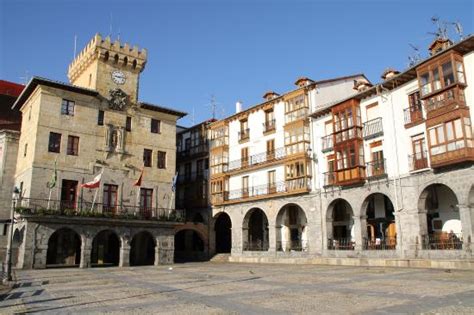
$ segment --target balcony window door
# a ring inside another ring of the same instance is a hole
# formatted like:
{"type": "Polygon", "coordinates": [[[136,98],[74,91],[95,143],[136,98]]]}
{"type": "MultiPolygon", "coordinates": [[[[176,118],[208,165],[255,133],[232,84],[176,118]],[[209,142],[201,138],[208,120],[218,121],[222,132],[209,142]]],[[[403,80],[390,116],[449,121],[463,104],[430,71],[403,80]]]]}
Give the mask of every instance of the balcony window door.
{"type": "Polygon", "coordinates": [[[145,188],[141,188],[140,191],[140,209],[141,215],[142,215],[148,218],[151,217],[152,210],[153,190],[154,189],[145,188]]]}
{"type": "Polygon", "coordinates": [[[265,111],[265,126],[264,131],[267,132],[275,129],[275,121],[274,112],[272,108],[271,110],[269,110],[265,111]]]}
{"type": "Polygon", "coordinates": [[[106,212],[115,214],[117,210],[117,197],[118,185],[104,184],[103,195],[103,211],[106,212]]]}
{"type": "Polygon", "coordinates": [[[249,160],[248,147],[246,147],[241,149],[241,161],[242,167],[245,167],[249,165],[249,160]]]}
{"type": "Polygon", "coordinates": [[[274,170],[270,171],[268,171],[268,193],[275,193],[276,191],[276,171],[274,170]]]}
{"type": "Polygon", "coordinates": [[[76,201],[77,193],[78,181],[72,180],[68,180],[64,179],[63,181],[62,179],[61,196],[61,208],[62,210],[69,209],[75,209],[76,207],[76,201]]]}
{"type": "Polygon", "coordinates": [[[414,170],[423,169],[428,167],[427,161],[426,142],[423,134],[416,136],[412,137],[412,142],[413,152],[412,161],[414,170]]]}
{"type": "Polygon", "coordinates": [[[243,178],[242,176],[242,198],[247,198],[249,195],[249,178],[248,176],[244,176],[243,178]]]}
{"type": "Polygon", "coordinates": [[[270,161],[274,159],[275,157],[275,141],[276,140],[272,139],[266,142],[267,161],[270,161]]]}
{"type": "Polygon", "coordinates": [[[385,174],[384,163],[384,157],[383,153],[382,146],[377,146],[379,147],[372,148],[371,157],[372,161],[369,165],[368,174],[372,176],[379,176],[385,174]]]}

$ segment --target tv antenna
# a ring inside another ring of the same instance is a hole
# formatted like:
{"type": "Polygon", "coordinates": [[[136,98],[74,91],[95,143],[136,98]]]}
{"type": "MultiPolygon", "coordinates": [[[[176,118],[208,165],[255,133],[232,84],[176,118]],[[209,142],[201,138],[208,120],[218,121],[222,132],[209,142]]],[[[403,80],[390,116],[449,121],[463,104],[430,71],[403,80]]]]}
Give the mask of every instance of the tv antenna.
{"type": "Polygon", "coordinates": [[[434,15],[431,19],[432,23],[436,25],[437,26],[437,30],[435,33],[431,32],[428,33],[434,35],[435,35],[440,39],[448,39],[447,32],[447,28],[448,22],[444,21],[441,21],[439,17],[435,16],[434,15]]]}
{"type": "Polygon", "coordinates": [[[25,75],[20,77],[21,82],[23,82],[23,85],[27,85],[28,82],[30,78],[29,73],[29,71],[27,70],[25,70],[24,74],[25,75]]]}
{"type": "Polygon", "coordinates": [[[462,39],[463,41],[464,36],[463,35],[463,28],[460,22],[458,21],[450,23],[454,26],[455,31],[459,36],[461,41],[462,39]]]}
{"type": "Polygon", "coordinates": [[[409,65],[410,67],[413,66],[418,63],[421,59],[420,51],[419,47],[409,43],[408,45],[413,49],[413,53],[409,56],[408,57],[409,61],[409,65]]]}

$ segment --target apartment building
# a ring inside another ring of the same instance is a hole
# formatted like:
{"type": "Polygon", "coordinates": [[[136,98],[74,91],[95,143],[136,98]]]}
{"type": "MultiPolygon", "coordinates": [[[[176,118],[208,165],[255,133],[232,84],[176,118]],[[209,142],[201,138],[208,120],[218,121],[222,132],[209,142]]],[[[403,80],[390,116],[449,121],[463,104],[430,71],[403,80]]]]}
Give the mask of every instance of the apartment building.
{"type": "Polygon", "coordinates": [[[70,65],[68,70],[69,84],[34,76],[13,106],[21,111],[23,118],[15,176],[15,184],[22,192],[17,204],[18,223],[14,235],[15,245],[19,250],[17,267],[22,268],[43,268],[50,265],[90,267],[96,265],[143,265],[169,263],[173,262],[174,229],[184,218],[184,212],[175,209],[172,189],[176,157],[176,121],[186,113],[138,100],[139,77],[147,61],[147,51],[106,38],[96,34],[70,65]]]}
{"type": "MultiPolygon", "coordinates": [[[[224,226],[231,230],[231,258],[237,261],[249,256],[265,259],[287,257],[411,258],[439,258],[472,259],[474,180],[471,106],[474,99],[474,36],[469,36],[456,44],[445,38],[437,38],[428,49],[430,56],[404,71],[388,69],[383,73],[379,84],[373,85],[360,75],[347,82],[335,80],[336,89],[326,89],[331,97],[321,98],[325,91],[319,82],[308,82],[299,89],[282,96],[273,95],[273,99],[211,125],[211,196],[216,231],[223,215],[228,220],[224,226]],[[266,129],[275,118],[275,131],[266,129]],[[274,135],[275,146],[270,135],[266,135],[270,130],[274,135]]],[[[220,243],[217,231],[216,244],[220,243]]]]}
{"type": "Polygon", "coordinates": [[[264,103],[242,110],[241,102],[236,104],[236,113],[226,119],[212,123],[210,127],[210,157],[211,199],[215,221],[216,236],[214,247],[217,253],[232,251],[255,251],[284,250],[306,247],[308,242],[305,213],[298,204],[305,203],[304,208],[309,208],[311,201],[309,197],[314,185],[310,122],[308,116],[319,105],[342,96],[353,94],[353,80],[366,80],[362,74],[328,80],[314,81],[308,78],[300,78],[295,82],[296,90],[280,95],[272,90],[264,94],[264,103]],[[274,218],[282,228],[278,233],[269,232],[269,226],[276,226],[269,218],[274,218]]]}
{"type": "Polygon", "coordinates": [[[176,207],[180,209],[184,209],[186,213],[186,219],[184,225],[176,226],[175,243],[175,261],[189,261],[204,260],[209,258],[209,222],[211,215],[211,209],[209,201],[209,147],[208,132],[209,126],[215,119],[208,120],[187,128],[182,128],[177,134],[177,157],[176,168],[178,176],[176,186],[176,207]]]}

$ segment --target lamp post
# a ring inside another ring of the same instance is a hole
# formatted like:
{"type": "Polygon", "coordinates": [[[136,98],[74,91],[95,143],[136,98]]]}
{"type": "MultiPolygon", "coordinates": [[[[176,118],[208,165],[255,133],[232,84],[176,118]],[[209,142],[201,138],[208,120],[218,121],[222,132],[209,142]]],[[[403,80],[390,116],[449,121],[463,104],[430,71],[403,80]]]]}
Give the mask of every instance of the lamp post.
{"type": "Polygon", "coordinates": [[[14,228],[14,214],[16,206],[17,200],[19,199],[20,193],[19,189],[16,187],[14,187],[12,195],[12,203],[10,217],[10,228],[8,242],[7,246],[6,263],[6,271],[5,275],[4,282],[12,281],[12,248],[14,228]]]}

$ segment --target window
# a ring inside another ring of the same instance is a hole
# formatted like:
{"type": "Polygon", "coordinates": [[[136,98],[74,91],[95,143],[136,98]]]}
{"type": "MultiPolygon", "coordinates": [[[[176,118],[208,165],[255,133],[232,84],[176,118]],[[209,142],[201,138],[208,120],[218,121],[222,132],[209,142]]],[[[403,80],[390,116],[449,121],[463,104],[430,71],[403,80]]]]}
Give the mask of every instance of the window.
{"type": "Polygon", "coordinates": [[[462,61],[462,57],[456,55],[450,56],[449,60],[444,59],[444,63],[435,63],[429,66],[428,70],[419,75],[419,83],[421,91],[421,95],[424,96],[431,93],[450,86],[455,83],[465,83],[464,69],[462,61]]]}
{"type": "Polygon", "coordinates": [[[453,120],[428,129],[430,149],[431,156],[451,151],[462,149],[466,146],[471,147],[472,143],[470,125],[470,118],[460,118],[453,120]],[[465,127],[466,132],[463,131],[465,127]]]}
{"type": "Polygon", "coordinates": [[[143,162],[145,167],[151,167],[152,165],[152,150],[148,149],[144,149],[143,156],[143,162]]]}
{"type": "Polygon", "coordinates": [[[160,120],[152,119],[151,120],[151,133],[158,133],[162,132],[160,130],[161,121],[160,120]]]}
{"type": "Polygon", "coordinates": [[[186,163],[184,166],[184,176],[185,180],[190,180],[191,178],[191,169],[192,167],[191,163],[186,163]]]}
{"type": "Polygon", "coordinates": [[[268,176],[267,174],[268,182],[268,189],[269,193],[275,193],[276,191],[276,171],[274,170],[270,171],[268,171],[268,176]]]}
{"type": "Polygon", "coordinates": [[[240,121],[240,125],[239,140],[244,140],[249,138],[249,135],[248,120],[246,119],[240,121]]]}
{"type": "Polygon", "coordinates": [[[62,100],[61,113],[63,115],[68,115],[73,116],[74,114],[74,109],[75,103],[76,102],[64,99],[62,100]]]}
{"type": "Polygon", "coordinates": [[[104,111],[100,110],[98,112],[98,117],[97,124],[101,126],[104,125],[104,111]]]}
{"type": "Polygon", "coordinates": [[[127,116],[126,119],[126,125],[125,127],[126,131],[131,131],[132,127],[132,120],[130,116],[127,116]]]}
{"type": "Polygon", "coordinates": [[[271,160],[271,159],[275,158],[275,140],[273,139],[266,141],[267,156],[267,160],[271,160]]]}
{"type": "Polygon", "coordinates": [[[415,111],[421,111],[422,109],[420,98],[420,93],[421,92],[417,91],[413,93],[408,95],[410,111],[412,112],[415,111]]]}
{"type": "Polygon", "coordinates": [[[192,139],[188,138],[186,139],[185,140],[185,151],[189,151],[191,146],[191,140],[192,139]]]}
{"type": "Polygon", "coordinates": [[[444,84],[446,86],[450,85],[455,82],[454,77],[454,75],[451,61],[447,62],[442,65],[443,76],[444,84]]]}
{"type": "Polygon", "coordinates": [[[56,153],[60,153],[60,146],[61,138],[61,134],[53,132],[50,132],[49,137],[48,151],[51,152],[56,153]]]}
{"type": "Polygon", "coordinates": [[[117,197],[118,185],[104,184],[103,195],[103,210],[104,212],[115,213],[117,209],[117,197]]]}
{"type": "Polygon", "coordinates": [[[67,151],[67,155],[78,155],[79,143],[79,137],[75,136],[68,136],[67,151]]]}
{"type": "Polygon", "coordinates": [[[457,78],[460,83],[465,83],[464,71],[463,64],[462,62],[456,61],[456,68],[457,78]]]}
{"type": "Polygon", "coordinates": [[[204,159],[202,159],[197,161],[197,176],[202,177],[204,174],[204,159]]]}
{"type": "Polygon", "coordinates": [[[308,105],[304,94],[302,94],[288,100],[285,104],[285,111],[286,123],[289,123],[305,117],[307,115],[308,111],[308,105]]]}
{"type": "Polygon", "coordinates": [[[275,121],[273,108],[269,110],[265,111],[265,120],[264,131],[266,132],[270,131],[275,130],[275,121]]]}
{"type": "Polygon", "coordinates": [[[160,151],[158,151],[158,165],[157,165],[159,169],[165,169],[166,167],[166,152],[160,151]]]}
{"type": "Polygon", "coordinates": [[[152,209],[153,189],[144,188],[140,188],[140,210],[146,210],[146,212],[142,214],[147,215],[151,215],[150,209],[151,210],[152,209]]]}
{"type": "Polygon", "coordinates": [[[358,166],[362,166],[364,163],[363,147],[362,143],[358,148],[354,143],[350,145],[342,148],[336,152],[336,160],[337,170],[350,169],[358,166]]]}
{"type": "Polygon", "coordinates": [[[242,197],[248,197],[249,195],[249,178],[248,176],[244,176],[243,178],[242,176],[242,197]]]}
{"type": "Polygon", "coordinates": [[[242,167],[247,166],[248,166],[249,158],[248,151],[248,147],[246,147],[241,149],[241,161],[242,167]]]}
{"type": "Polygon", "coordinates": [[[26,157],[27,153],[27,149],[28,145],[27,142],[24,147],[24,155],[22,156],[26,157]]]}

